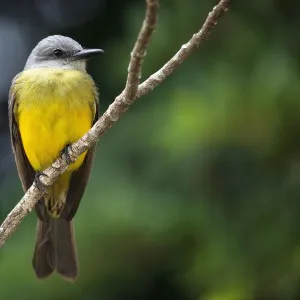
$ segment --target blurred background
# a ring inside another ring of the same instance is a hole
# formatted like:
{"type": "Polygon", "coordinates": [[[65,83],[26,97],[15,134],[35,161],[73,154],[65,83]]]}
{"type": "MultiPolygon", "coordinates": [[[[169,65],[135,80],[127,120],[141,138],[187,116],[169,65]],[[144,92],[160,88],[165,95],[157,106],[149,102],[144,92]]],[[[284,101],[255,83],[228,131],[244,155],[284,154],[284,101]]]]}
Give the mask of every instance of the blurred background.
{"type": "MultiPolygon", "coordinates": [[[[292,0],[253,0],[249,1],[233,1],[230,10],[199,50],[159,87],[136,103],[100,140],[91,179],[75,220],[76,234],[81,275],[75,285],[65,282],[56,275],[44,281],[37,281],[31,266],[36,226],[35,212],[30,214],[0,252],[0,299],[33,299],[170,300],[285,300],[300,299],[300,41],[299,37],[300,15],[300,3],[292,0]]],[[[64,0],[0,0],[0,200],[1,222],[23,195],[14,162],[8,132],[7,97],[12,77],[23,69],[27,56],[38,41],[50,34],[64,34],[77,40],[85,47],[99,47],[104,49],[106,54],[90,62],[89,69],[101,91],[101,114],[122,90],[126,79],[129,55],[143,19],[145,8],[144,1],[64,0]]],[[[197,31],[216,2],[215,0],[162,0],[160,5],[159,24],[144,64],[143,75],[144,80],[159,68],[197,31]]]]}

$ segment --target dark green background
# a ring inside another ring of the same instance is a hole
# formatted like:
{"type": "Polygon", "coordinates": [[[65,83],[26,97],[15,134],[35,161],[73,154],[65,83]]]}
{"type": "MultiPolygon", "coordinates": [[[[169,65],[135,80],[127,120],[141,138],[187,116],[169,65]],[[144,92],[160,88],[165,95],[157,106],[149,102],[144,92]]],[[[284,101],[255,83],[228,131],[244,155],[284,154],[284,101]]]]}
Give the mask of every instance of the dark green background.
{"type": "MultiPolygon", "coordinates": [[[[248,1],[233,1],[231,9],[196,53],[159,87],[136,103],[100,140],[90,183],[75,219],[75,224],[80,264],[80,277],[74,285],[65,282],[55,275],[47,280],[37,281],[30,264],[34,245],[36,216],[33,212],[19,227],[17,231],[0,251],[0,299],[86,299],[117,300],[121,299],[152,300],[285,300],[300,299],[300,58],[300,4],[295,1],[252,0],[248,1]]],[[[144,16],[144,1],[115,1],[103,2],[93,17],[87,21],[70,26],[47,26],[41,21],[41,28],[33,27],[23,37],[28,40],[28,46],[17,72],[21,70],[31,49],[39,39],[49,34],[60,33],[73,37],[86,47],[102,47],[106,55],[92,60],[89,69],[100,89],[102,113],[122,90],[126,78],[129,55],[144,16]]],[[[211,0],[164,0],[160,4],[159,25],[147,54],[143,70],[143,80],[164,64],[201,26],[209,11],[216,2],[211,0]]],[[[0,214],[2,220],[23,195],[15,169],[9,144],[7,118],[7,90],[3,91],[1,123],[3,161],[0,170],[0,214]]],[[[37,16],[30,18],[29,8],[26,17],[12,9],[6,9],[5,13],[19,22],[40,22],[37,16]]],[[[17,9],[21,1],[12,1],[17,9]]]]}

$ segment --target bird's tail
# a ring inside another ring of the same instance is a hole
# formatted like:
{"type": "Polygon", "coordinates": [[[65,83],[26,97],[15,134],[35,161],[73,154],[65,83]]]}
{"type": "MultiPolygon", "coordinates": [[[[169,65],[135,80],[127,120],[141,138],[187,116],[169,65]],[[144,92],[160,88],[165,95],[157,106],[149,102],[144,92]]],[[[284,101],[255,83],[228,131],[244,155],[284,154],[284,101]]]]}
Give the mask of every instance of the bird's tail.
{"type": "Polygon", "coordinates": [[[54,218],[49,218],[49,222],[44,222],[38,219],[37,232],[37,237],[32,263],[37,277],[41,279],[47,277],[54,271],[61,275],[65,279],[71,281],[75,281],[78,274],[78,267],[73,227],[72,221],[68,221],[62,218],[52,219],[54,218]]]}

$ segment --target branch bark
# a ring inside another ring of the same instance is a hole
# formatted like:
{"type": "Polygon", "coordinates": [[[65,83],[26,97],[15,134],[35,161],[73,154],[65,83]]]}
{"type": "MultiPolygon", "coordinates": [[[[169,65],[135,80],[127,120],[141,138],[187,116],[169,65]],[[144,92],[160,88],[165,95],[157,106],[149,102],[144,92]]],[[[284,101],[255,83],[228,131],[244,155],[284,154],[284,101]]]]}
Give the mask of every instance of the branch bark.
{"type": "MultiPolygon", "coordinates": [[[[109,107],[107,110],[89,131],[69,148],[69,154],[73,162],[84,152],[94,145],[105,132],[123,115],[130,105],[134,103],[137,99],[153,90],[158,85],[174,72],[179,66],[183,62],[198,48],[202,41],[206,39],[215,25],[220,18],[228,9],[230,4],[230,0],[221,0],[213,9],[209,14],[201,29],[196,33],[192,37],[186,44],[182,45],[179,51],[159,70],[139,85],[141,73],[142,62],[152,35],[156,27],[159,0],[146,0],[146,16],[131,55],[126,85],[124,90],[109,107]]],[[[0,246],[1,248],[26,216],[35,206],[38,200],[42,197],[43,193],[38,189],[34,183],[19,202],[8,215],[0,227],[0,246]]],[[[67,169],[68,165],[64,158],[59,158],[53,165],[43,172],[47,175],[40,178],[44,185],[51,186],[60,175],[67,169]]]]}

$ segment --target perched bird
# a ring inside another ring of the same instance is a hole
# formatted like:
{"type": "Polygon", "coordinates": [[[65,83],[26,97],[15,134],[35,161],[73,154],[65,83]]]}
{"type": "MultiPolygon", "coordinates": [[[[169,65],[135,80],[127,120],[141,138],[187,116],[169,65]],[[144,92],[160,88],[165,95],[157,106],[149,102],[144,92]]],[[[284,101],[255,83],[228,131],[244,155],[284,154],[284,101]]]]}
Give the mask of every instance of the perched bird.
{"type": "Polygon", "coordinates": [[[100,49],[85,49],[78,43],[71,38],[58,35],[54,35],[41,40],[32,51],[27,60],[24,70],[13,79],[9,95],[9,122],[12,145],[18,172],[24,191],[28,190],[35,180],[37,186],[45,192],[44,196],[39,200],[35,208],[38,217],[37,236],[32,265],[38,278],[45,278],[55,271],[68,280],[73,281],[78,277],[78,267],[72,220],[76,212],[88,181],[95,151],[94,147],[83,154],[72,164],[70,164],[66,172],[58,178],[52,187],[46,187],[39,181],[43,171],[62,155],[67,155],[69,145],[84,135],[98,119],[98,93],[94,81],[86,70],[86,62],[88,58],[104,52],[100,49]]]}

